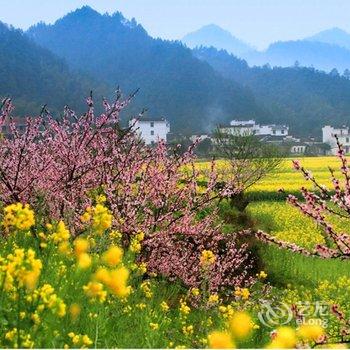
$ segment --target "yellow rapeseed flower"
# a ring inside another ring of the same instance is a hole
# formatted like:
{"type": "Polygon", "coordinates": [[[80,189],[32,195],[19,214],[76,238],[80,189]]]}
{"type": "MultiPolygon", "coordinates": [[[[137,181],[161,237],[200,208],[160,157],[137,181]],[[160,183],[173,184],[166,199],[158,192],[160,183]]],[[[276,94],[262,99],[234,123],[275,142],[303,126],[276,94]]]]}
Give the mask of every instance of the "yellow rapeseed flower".
{"type": "Polygon", "coordinates": [[[277,348],[284,349],[295,348],[297,341],[295,330],[290,327],[284,326],[280,327],[276,330],[276,336],[271,342],[268,346],[267,348],[277,348]]]}
{"type": "Polygon", "coordinates": [[[251,318],[247,313],[243,312],[237,312],[229,319],[229,323],[230,329],[233,335],[238,338],[244,338],[248,336],[252,330],[254,325],[251,318]]]}
{"type": "Polygon", "coordinates": [[[107,285],[108,285],[112,292],[119,297],[125,297],[130,293],[130,289],[127,285],[127,283],[129,275],[129,271],[124,267],[120,267],[120,268],[110,271],[110,279],[107,285]]]}
{"type": "Polygon", "coordinates": [[[164,301],[162,301],[160,305],[161,308],[163,312],[167,312],[169,309],[169,308],[168,304],[164,301]]]}
{"type": "Polygon", "coordinates": [[[206,267],[215,263],[216,259],[216,258],[213,252],[209,250],[203,250],[201,254],[200,261],[201,266],[206,267]]]}
{"type": "Polygon", "coordinates": [[[235,348],[235,345],[232,339],[230,334],[228,332],[220,331],[214,331],[208,335],[208,340],[209,348],[216,349],[230,349],[235,348]]]}
{"type": "Polygon", "coordinates": [[[72,320],[76,320],[80,314],[81,312],[81,308],[79,304],[74,303],[70,306],[69,311],[70,315],[72,319],[72,320]]]}
{"type": "Polygon", "coordinates": [[[159,328],[159,324],[157,323],[152,323],[151,321],[150,326],[150,328],[153,330],[158,330],[159,328]]]}
{"type": "Polygon", "coordinates": [[[93,282],[89,282],[86,286],[83,286],[83,289],[87,296],[93,299],[97,300],[102,303],[103,302],[106,300],[107,292],[104,290],[103,285],[103,284],[98,282],[92,281],[93,282]]]}
{"type": "Polygon", "coordinates": [[[260,273],[256,275],[257,277],[261,279],[265,279],[267,277],[267,273],[263,272],[265,271],[260,271],[260,273]]]}
{"type": "Polygon", "coordinates": [[[74,242],[74,253],[78,256],[84,253],[88,252],[89,248],[90,250],[90,245],[88,240],[83,238],[77,238],[74,242]]]}
{"type": "Polygon", "coordinates": [[[115,266],[121,262],[123,254],[123,250],[120,248],[116,246],[111,246],[103,255],[103,261],[107,264],[111,266],[115,266]]]}
{"type": "Polygon", "coordinates": [[[90,267],[92,262],[91,256],[87,253],[83,253],[78,256],[77,264],[78,268],[82,269],[86,269],[90,267]]]}
{"type": "Polygon", "coordinates": [[[320,337],[324,335],[324,330],[320,325],[316,324],[313,324],[310,320],[308,323],[301,325],[299,329],[297,331],[297,335],[304,340],[315,341],[319,339],[320,337]]]}
{"type": "Polygon", "coordinates": [[[31,207],[27,204],[18,203],[9,205],[4,208],[4,218],[2,224],[7,232],[9,229],[15,229],[23,231],[24,230],[28,230],[35,225],[35,220],[34,211],[29,208],[31,207]]]}
{"type": "Polygon", "coordinates": [[[69,240],[70,236],[70,232],[69,231],[66,227],[64,222],[62,220],[58,222],[55,228],[52,228],[52,230],[50,238],[54,243],[63,243],[69,240]]]}

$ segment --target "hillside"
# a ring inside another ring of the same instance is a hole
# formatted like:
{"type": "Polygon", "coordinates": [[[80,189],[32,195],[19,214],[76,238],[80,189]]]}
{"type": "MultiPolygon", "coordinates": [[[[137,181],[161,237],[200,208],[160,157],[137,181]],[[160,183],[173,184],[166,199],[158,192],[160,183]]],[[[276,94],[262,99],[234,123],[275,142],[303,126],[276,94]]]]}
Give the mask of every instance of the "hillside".
{"type": "Polygon", "coordinates": [[[222,50],[208,49],[201,48],[193,51],[197,58],[203,59],[224,76],[230,78],[251,89],[260,103],[273,115],[271,120],[290,124],[293,132],[303,135],[311,134],[320,136],[322,126],[327,123],[334,124],[348,123],[350,115],[350,81],[344,77],[336,76],[318,71],[312,68],[298,67],[280,68],[258,67],[250,68],[246,62],[235,57],[222,50]]]}
{"type": "Polygon", "coordinates": [[[0,97],[11,96],[14,101],[17,114],[24,114],[39,113],[42,105],[47,104],[50,111],[55,112],[61,112],[66,104],[80,111],[85,107],[84,97],[89,94],[90,88],[94,88],[100,91],[99,84],[93,83],[81,75],[77,74],[73,74],[64,61],[53,54],[46,49],[40,47],[32,41],[21,31],[8,26],[0,22],[0,67],[1,71],[0,80],[0,97]]]}
{"type": "Polygon", "coordinates": [[[214,47],[219,49],[223,49],[237,56],[240,56],[254,49],[251,46],[239,39],[234,36],[229,32],[214,24],[203,26],[203,27],[193,32],[186,35],[182,40],[188,47],[193,48],[202,46],[209,47],[214,47]]]}
{"type": "Polygon", "coordinates": [[[178,42],[173,42],[154,39],[134,20],[128,21],[119,13],[102,15],[88,7],[83,7],[67,15],[52,25],[48,25],[41,23],[29,29],[27,33],[32,39],[67,61],[70,67],[87,73],[106,82],[113,87],[118,85],[125,91],[130,91],[140,87],[140,91],[132,107],[134,112],[144,107],[148,108],[150,115],[164,116],[170,120],[173,131],[191,132],[201,130],[210,130],[216,123],[229,120],[235,117],[252,118],[264,117],[266,113],[256,104],[253,93],[236,82],[225,79],[206,63],[195,58],[191,51],[178,42]]]}

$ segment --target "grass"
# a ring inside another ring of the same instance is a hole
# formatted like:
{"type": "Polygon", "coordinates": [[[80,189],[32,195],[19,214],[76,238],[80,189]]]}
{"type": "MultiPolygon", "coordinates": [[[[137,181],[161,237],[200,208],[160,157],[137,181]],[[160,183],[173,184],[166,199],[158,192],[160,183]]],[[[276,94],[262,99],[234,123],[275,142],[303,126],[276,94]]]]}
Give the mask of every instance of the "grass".
{"type": "MultiPolygon", "coordinates": [[[[285,202],[286,194],[279,193],[278,189],[283,188],[285,192],[300,196],[299,187],[311,184],[304,179],[301,174],[293,170],[291,166],[291,159],[286,159],[276,171],[268,176],[248,191],[248,195],[251,202],[247,210],[249,219],[248,224],[269,233],[281,240],[297,244],[306,248],[312,250],[316,244],[324,243],[322,229],[311,219],[305,216],[298,210],[285,202]]],[[[265,270],[272,285],[284,289],[289,287],[298,289],[303,286],[311,290],[324,280],[334,283],[344,276],[349,276],[350,262],[337,259],[331,260],[326,260],[315,257],[308,257],[272,246],[258,244],[258,251],[260,262],[265,270]]],[[[320,183],[330,185],[330,174],[327,168],[329,166],[336,169],[340,166],[336,157],[326,157],[308,158],[301,158],[302,165],[313,173],[320,183]]],[[[348,221],[333,217],[328,219],[340,232],[348,232],[348,221]]],[[[238,214],[234,210],[232,216],[236,224],[226,226],[227,231],[243,228],[244,225],[237,225],[238,214]]],[[[227,217],[229,210],[226,206],[222,211],[227,217]]]]}
{"type": "Polygon", "coordinates": [[[350,261],[332,260],[326,260],[316,257],[308,257],[288,251],[280,249],[274,246],[260,246],[259,252],[261,258],[264,263],[264,269],[268,274],[270,283],[281,288],[286,288],[291,286],[295,288],[302,286],[312,289],[316,287],[320,282],[326,280],[334,284],[338,279],[344,276],[349,276],[350,266],[350,261]]]}

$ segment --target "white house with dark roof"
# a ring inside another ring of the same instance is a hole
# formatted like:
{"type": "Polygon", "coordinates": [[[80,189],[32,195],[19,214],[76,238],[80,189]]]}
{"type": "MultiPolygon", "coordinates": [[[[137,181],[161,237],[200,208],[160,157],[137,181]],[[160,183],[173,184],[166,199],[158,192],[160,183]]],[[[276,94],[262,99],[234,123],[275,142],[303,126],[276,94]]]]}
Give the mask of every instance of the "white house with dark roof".
{"type": "Polygon", "coordinates": [[[278,125],[272,124],[270,125],[257,125],[256,128],[256,135],[263,135],[282,136],[287,136],[289,132],[289,127],[285,125],[278,125]]]}
{"type": "Polygon", "coordinates": [[[260,135],[283,136],[287,136],[289,132],[289,127],[285,125],[277,125],[273,124],[267,125],[260,125],[255,122],[255,120],[232,120],[229,125],[225,126],[220,126],[219,128],[221,132],[236,135],[245,135],[249,134],[260,135]]]}
{"type": "Polygon", "coordinates": [[[134,118],[129,121],[129,126],[132,126],[133,128],[139,135],[144,141],[146,145],[151,145],[155,144],[160,140],[167,140],[167,136],[170,131],[170,125],[168,121],[164,118],[142,117],[139,119],[134,118]]]}
{"type": "Polygon", "coordinates": [[[335,128],[331,126],[327,125],[322,128],[322,139],[323,143],[326,143],[330,145],[331,148],[329,153],[336,154],[338,149],[337,146],[335,136],[336,134],[338,138],[340,143],[343,147],[346,153],[350,153],[350,135],[349,128],[345,126],[339,128],[335,128]]]}

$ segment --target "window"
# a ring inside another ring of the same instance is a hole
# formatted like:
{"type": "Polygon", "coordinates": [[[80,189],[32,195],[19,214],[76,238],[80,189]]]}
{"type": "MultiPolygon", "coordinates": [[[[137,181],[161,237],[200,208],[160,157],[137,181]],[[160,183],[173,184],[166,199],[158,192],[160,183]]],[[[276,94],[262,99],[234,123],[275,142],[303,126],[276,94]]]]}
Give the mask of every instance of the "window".
{"type": "Polygon", "coordinates": [[[150,127],[154,128],[152,127],[154,127],[154,122],[150,122],[150,127]]]}
{"type": "Polygon", "coordinates": [[[274,129],[273,132],[274,136],[276,133],[276,131],[274,129]]]}
{"type": "Polygon", "coordinates": [[[281,134],[284,134],[285,132],[285,130],[281,130],[281,134]]]}
{"type": "Polygon", "coordinates": [[[150,130],[152,131],[150,132],[153,137],[154,134],[154,130],[150,130]]]}
{"type": "Polygon", "coordinates": [[[349,137],[346,138],[346,143],[349,143],[349,137]]]}

